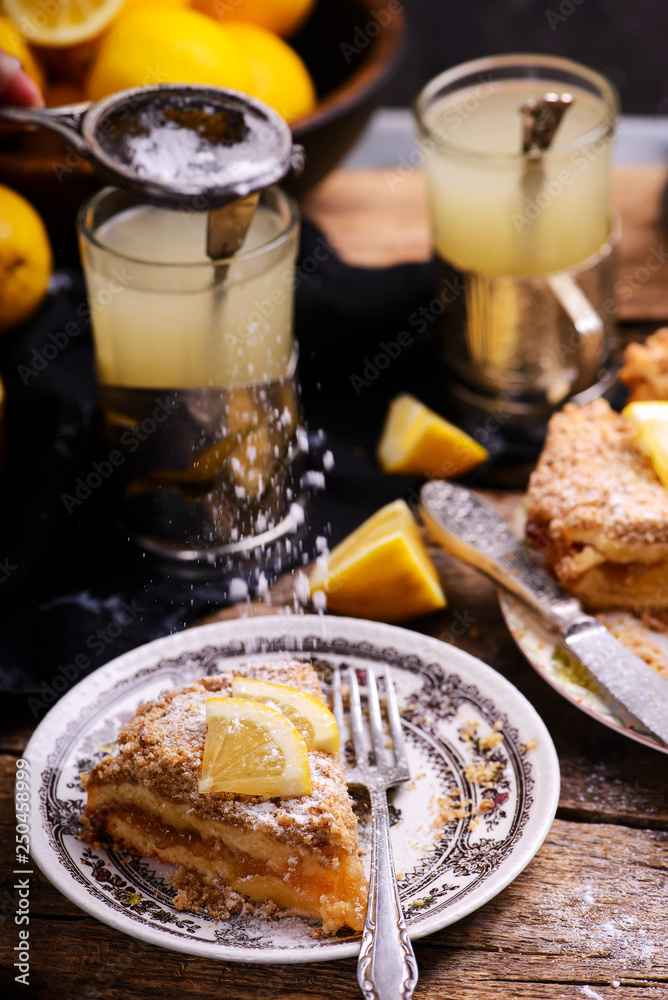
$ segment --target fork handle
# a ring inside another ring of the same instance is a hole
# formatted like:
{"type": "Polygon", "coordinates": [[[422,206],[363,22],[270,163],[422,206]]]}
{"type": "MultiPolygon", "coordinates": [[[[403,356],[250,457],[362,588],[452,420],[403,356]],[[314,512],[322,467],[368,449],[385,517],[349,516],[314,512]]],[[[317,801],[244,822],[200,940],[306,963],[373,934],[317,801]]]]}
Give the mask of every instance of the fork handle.
{"type": "Polygon", "coordinates": [[[410,1000],[418,979],[418,967],[407,929],[399,894],[391,849],[389,813],[386,790],[369,789],[372,809],[372,845],[368,904],[357,969],[357,979],[365,1000],[410,1000]]]}

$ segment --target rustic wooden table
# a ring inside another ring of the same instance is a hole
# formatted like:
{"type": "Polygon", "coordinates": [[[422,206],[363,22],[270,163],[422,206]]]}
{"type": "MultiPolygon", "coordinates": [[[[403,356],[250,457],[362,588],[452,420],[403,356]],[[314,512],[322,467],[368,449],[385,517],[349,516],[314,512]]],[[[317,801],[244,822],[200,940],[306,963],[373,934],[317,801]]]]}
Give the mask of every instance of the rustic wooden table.
{"type": "MultiPolygon", "coordinates": [[[[413,624],[413,628],[455,643],[499,670],[529,698],[547,724],[556,746],[563,775],[559,811],[547,840],[523,873],[491,902],[465,919],[415,944],[421,976],[414,996],[447,1000],[542,1000],[625,997],[629,1000],[666,1000],[668,991],[668,758],[611,732],[561,698],[531,668],[517,650],[501,617],[494,588],[478,574],[431,548],[450,600],[447,610],[413,624]],[[454,638],[461,620],[471,624],[462,637],[454,638]]],[[[58,893],[36,869],[32,879],[30,930],[31,970],[29,992],[13,982],[15,929],[13,783],[15,764],[31,732],[7,732],[0,740],[0,888],[3,934],[1,996],[32,995],[50,1000],[140,1000],[190,997],[232,1000],[332,998],[358,998],[354,960],[303,966],[260,966],[217,963],[144,945],[89,918],[58,893]]],[[[394,225],[387,217],[388,186],[366,172],[353,180],[333,176],[312,200],[309,209],[351,261],[370,264],[405,259],[421,259],[428,246],[418,178],[410,176],[397,192],[394,225]],[[374,238],[384,257],[373,257],[367,232],[375,220],[382,229],[374,238]]],[[[655,168],[627,168],[616,175],[616,196],[626,223],[619,278],[632,292],[621,303],[625,337],[637,336],[668,317],[668,269],[662,259],[664,238],[658,226],[658,201],[664,175],[655,168]],[[646,264],[650,254],[662,263],[654,271],[646,264]]],[[[274,587],[272,605],[253,606],[252,614],[278,610],[292,599],[292,584],[284,578],[274,587]]],[[[518,500],[518,493],[494,493],[494,501],[507,516],[518,500]]],[[[228,609],[217,618],[235,617],[236,609],[228,609]]]]}

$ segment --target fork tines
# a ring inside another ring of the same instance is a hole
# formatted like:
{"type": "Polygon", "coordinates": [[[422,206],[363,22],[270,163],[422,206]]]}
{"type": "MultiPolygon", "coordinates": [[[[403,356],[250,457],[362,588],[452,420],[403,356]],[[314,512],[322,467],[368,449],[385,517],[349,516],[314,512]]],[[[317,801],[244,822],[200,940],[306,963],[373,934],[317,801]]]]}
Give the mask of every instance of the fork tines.
{"type": "Polygon", "coordinates": [[[389,726],[389,738],[384,726],[376,676],[372,667],[366,667],[366,683],[361,691],[355,667],[348,667],[346,671],[350,694],[349,715],[349,728],[355,753],[355,766],[351,769],[346,760],[346,735],[348,728],[345,724],[340,667],[335,667],[333,682],[333,707],[341,739],[341,752],[343,767],[347,768],[349,781],[358,778],[363,784],[371,778],[382,779],[386,788],[410,777],[404,739],[394,686],[389,665],[385,665],[383,672],[383,686],[387,719],[389,726]],[[370,740],[367,731],[362,704],[362,693],[366,695],[369,724],[370,740]]]}

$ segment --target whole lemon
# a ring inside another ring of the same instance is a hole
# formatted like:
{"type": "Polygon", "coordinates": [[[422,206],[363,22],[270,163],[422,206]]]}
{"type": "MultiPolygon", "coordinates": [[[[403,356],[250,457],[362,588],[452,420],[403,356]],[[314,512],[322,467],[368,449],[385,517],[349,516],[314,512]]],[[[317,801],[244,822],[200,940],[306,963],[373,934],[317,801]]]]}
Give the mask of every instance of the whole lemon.
{"type": "Polygon", "coordinates": [[[316,103],[316,92],[308,70],[298,54],[285,42],[275,34],[258,26],[239,22],[225,25],[226,31],[233,40],[236,49],[246,57],[253,80],[251,94],[272,107],[290,123],[312,111],[316,103]]]}
{"type": "Polygon", "coordinates": [[[305,21],[315,5],[316,0],[192,0],[192,6],[210,16],[224,22],[240,21],[258,25],[285,37],[292,35],[305,21]]]}
{"type": "Polygon", "coordinates": [[[10,188],[0,185],[0,334],[28,319],[41,303],[47,291],[52,265],[51,247],[44,225],[39,215],[26,199],[10,188]]]}
{"type": "Polygon", "coordinates": [[[225,87],[248,92],[252,90],[252,82],[246,58],[238,49],[224,27],[194,10],[169,7],[145,7],[120,16],[103,40],[94,62],[86,87],[87,98],[96,101],[112,93],[131,87],[162,83],[193,83],[225,87]]]}
{"type": "Polygon", "coordinates": [[[189,8],[189,0],[126,0],[119,14],[119,18],[128,14],[136,10],[149,8],[153,9],[158,8],[189,8]]]}
{"type": "Polygon", "coordinates": [[[44,86],[44,74],[24,38],[10,19],[4,15],[0,15],[0,48],[4,49],[7,53],[19,59],[25,72],[42,91],[44,86]]]}

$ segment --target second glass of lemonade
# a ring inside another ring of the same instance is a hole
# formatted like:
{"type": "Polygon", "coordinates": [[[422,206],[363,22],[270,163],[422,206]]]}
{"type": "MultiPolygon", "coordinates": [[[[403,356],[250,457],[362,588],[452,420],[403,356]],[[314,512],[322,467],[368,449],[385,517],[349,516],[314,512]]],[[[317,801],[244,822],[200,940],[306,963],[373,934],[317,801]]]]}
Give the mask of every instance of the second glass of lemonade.
{"type": "Polygon", "coordinates": [[[231,568],[285,542],[303,520],[300,502],[299,409],[293,329],[293,290],[298,238],[297,213],[292,201],[276,187],[264,190],[240,251],[226,260],[211,261],[206,254],[207,214],[172,210],[141,204],[125,191],[107,187],[82,206],[77,223],[92,319],[100,397],[110,445],[110,463],[118,467],[123,484],[122,517],[127,529],[144,548],[161,556],[192,565],[227,559],[231,568]]]}
{"type": "Polygon", "coordinates": [[[443,351],[449,375],[448,387],[462,409],[480,413],[493,409],[508,418],[541,416],[579,391],[601,392],[608,383],[607,364],[614,324],[614,245],[618,237],[616,220],[610,211],[610,159],[618,106],[614,90],[602,75],[569,60],[543,55],[509,55],[480,59],[448,70],[430,82],[418,96],[414,108],[429,199],[434,243],[445,317],[443,351]],[[549,147],[533,158],[523,151],[524,104],[567,94],[572,99],[549,147]]]}

